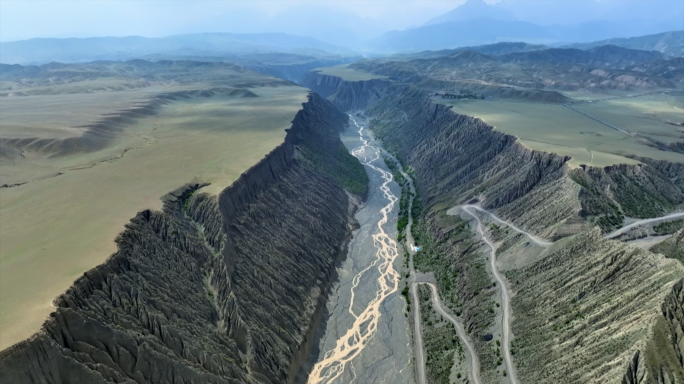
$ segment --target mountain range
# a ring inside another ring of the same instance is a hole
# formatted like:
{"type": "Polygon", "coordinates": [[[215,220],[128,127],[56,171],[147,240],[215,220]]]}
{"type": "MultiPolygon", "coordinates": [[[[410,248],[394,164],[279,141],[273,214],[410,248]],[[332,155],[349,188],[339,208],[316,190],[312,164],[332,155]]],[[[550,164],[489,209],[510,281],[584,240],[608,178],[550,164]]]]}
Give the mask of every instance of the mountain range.
{"type": "MultiPolygon", "coordinates": [[[[651,3],[653,9],[662,11],[662,16],[658,23],[650,22],[648,18],[638,19],[638,15],[607,8],[600,13],[601,4],[590,0],[559,2],[553,2],[556,12],[547,11],[547,14],[576,14],[583,6],[586,10],[594,8],[593,13],[605,16],[599,20],[587,20],[576,22],[583,18],[567,17],[576,23],[545,23],[532,17],[521,18],[516,10],[527,9],[530,2],[520,2],[504,1],[491,5],[481,0],[469,0],[465,3],[446,13],[425,22],[422,26],[399,31],[391,31],[368,41],[361,50],[368,53],[381,54],[428,50],[450,49],[469,45],[474,46],[504,42],[523,41],[534,44],[563,45],[562,43],[584,43],[612,38],[625,38],[684,29],[684,19],[677,16],[684,13],[684,9],[678,12],[682,5],[672,2],[655,1],[651,3]]],[[[673,33],[669,39],[673,41],[669,46],[683,46],[681,34],[673,33]]],[[[611,40],[594,44],[588,47],[610,44],[621,45],[620,41],[611,40]]],[[[543,8],[551,6],[548,1],[533,2],[543,8]]],[[[630,48],[653,49],[647,43],[637,47],[629,46],[630,48]]],[[[668,49],[668,54],[679,55],[676,50],[668,49]]]]}
{"type": "Polygon", "coordinates": [[[533,2],[547,15],[567,14],[565,24],[553,16],[545,22],[536,16],[529,2],[504,1],[491,5],[481,0],[469,0],[463,4],[416,27],[382,33],[383,25],[373,25],[370,19],[349,13],[332,17],[329,9],[323,6],[295,7],[297,11],[283,11],[273,17],[268,28],[283,31],[276,33],[194,33],[155,38],[136,36],[118,37],[66,38],[42,38],[0,43],[0,62],[8,64],[44,64],[52,61],[67,62],[83,62],[96,60],[163,59],[194,59],[231,60],[240,59],[246,55],[269,55],[275,53],[310,57],[309,62],[321,60],[343,60],[362,55],[369,57],[394,54],[469,48],[487,45],[497,51],[496,43],[525,42],[529,47],[522,49],[506,45],[510,51],[494,52],[481,52],[487,54],[499,54],[542,49],[547,46],[586,49],[607,45],[643,50],[655,50],[674,57],[684,56],[684,19],[676,16],[684,14],[684,3],[660,0],[649,1],[649,7],[634,3],[628,7],[616,8],[615,2],[587,0],[561,2],[541,0],[533,2]],[[577,15],[583,10],[603,19],[591,19],[577,15]],[[663,16],[657,24],[649,15],[660,12],[663,16]],[[644,14],[643,20],[634,21],[638,11],[644,14]],[[311,19],[313,22],[298,22],[301,18],[311,19]]]}

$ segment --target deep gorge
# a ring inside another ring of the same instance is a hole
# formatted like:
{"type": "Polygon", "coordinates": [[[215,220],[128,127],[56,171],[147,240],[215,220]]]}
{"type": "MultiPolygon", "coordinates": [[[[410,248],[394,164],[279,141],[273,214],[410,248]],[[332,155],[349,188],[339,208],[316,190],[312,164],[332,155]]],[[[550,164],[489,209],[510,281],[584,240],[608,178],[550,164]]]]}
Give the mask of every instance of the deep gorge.
{"type": "MultiPolygon", "coordinates": [[[[480,267],[483,263],[481,245],[461,219],[445,216],[448,209],[467,202],[477,202],[526,230],[557,242],[548,253],[526,266],[505,272],[514,292],[513,347],[521,381],[526,383],[567,382],[655,383],[676,382],[684,380],[681,343],[681,284],[684,268],[674,260],[615,241],[604,240],[601,235],[620,225],[625,217],[654,217],[684,204],[681,164],[641,159],[643,164],[571,168],[567,164],[569,158],[526,148],[509,135],[497,131],[479,119],[454,113],[448,107],[432,103],[427,92],[413,86],[381,80],[357,83],[311,72],[302,83],[328,96],[339,108],[362,108],[371,119],[371,128],[389,151],[415,170],[416,185],[424,206],[414,237],[423,247],[417,259],[417,266],[436,273],[441,296],[451,300],[454,312],[461,313],[483,361],[483,379],[496,383],[496,370],[490,346],[481,340],[493,320],[488,315],[494,301],[491,283],[480,267]],[[642,328],[634,329],[631,319],[641,319],[642,328]],[[567,346],[586,346],[578,349],[567,346]]],[[[497,234],[504,243],[499,255],[525,247],[525,241],[502,232],[497,234]]]]}

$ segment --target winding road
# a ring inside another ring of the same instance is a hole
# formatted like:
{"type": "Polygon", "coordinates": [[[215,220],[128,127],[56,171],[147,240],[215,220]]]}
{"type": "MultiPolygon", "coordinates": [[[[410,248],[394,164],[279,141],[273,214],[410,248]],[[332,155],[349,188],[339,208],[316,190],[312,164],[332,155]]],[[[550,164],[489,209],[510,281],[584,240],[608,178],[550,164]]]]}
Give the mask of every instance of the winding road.
{"type": "MultiPolygon", "coordinates": [[[[406,238],[405,243],[410,254],[409,265],[411,278],[410,283],[410,290],[411,298],[414,304],[414,345],[415,353],[417,384],[427,384],[421,322],[420,301],[417,288],[419,284],[430,285],[434,307],[441,315],[449,320],[454,326],[459,337],[466,348],[467,357],[470,378],[474,384],[481,384],[479,358],[475,350],[474,345],[465,331],[463,325],[459,319],[446,310],[438,294],[437,286],[431,282],[418,281],[413,262],[413,256],[416,252],[412,235],[411,230],[413,223],[413,218],[411,214],[413,202],[413,196],[415,196],[415,187],[413,183],[413,179],[400,168],[398,169],[408,183],[412,196],[409,200],[408,209],[409,214],[408,219],[408,224],[406,228],[406,238]]],[[[384,153],[400,164],[395,157],[386,152],[384,153]]]]}
{"type": "Polygon", "coordinates": [[[444,308],[438,294],[437,287],[435,284],[427,282],[420,282],[418,283],[414,283],[412,288],[415,288],[419,284],[425,284],[431,287],[432,299],[435,310],[441,315],[449,320],[454,326],[459,337],[465,346],[470,369],[470,377],[474,384],[481,384],[480,371],[480,362],[472,342],[465,331],[463,325],[458,318],[457,318],[444,308]]]}
{"type": "Polygon", "coordinates": [[[453,208],[448,211],[447,214],[455,214],[455,210],[461,208],[472,216],[476,216],[469,211],[469,209],[474,209],[486,214],[492,217],[496,221],[528,237],[532,241],[538,245],[545,247],[552,245],[553,243],[540,238],[530,233],[523,230],[509,222],[506,221],[500,218],[493,213],[484,209],[478,205],[465,205],[453,208]]]}
{"type": "Polygon", "coordinates": [[[516,384],[518,383],[510,351],[510,298],[509,293],[503,278],[496,265],[496,247],[488,238],[485,234],[481,219],[470,209],[483,210],[475,205],[464,205],[461,209],[476,219],[477,225],[477,230],[483,240],[490,248],[490,255],[489,257],[491,270],[497,282],[501,288],[502,304],[503,315],[502,322],[502,351],[508,374],[511,384],[516,384]]]}
{"type": "Polygon", "coordinates": [[[377,232],[372,235],[376,258],[369,266],[358,273],[354,278],[351,287],[351,299],[348,311],[354,319],[349,329],[337,340],[334,348],[326,352],[323,359],[316,363],[308,377],[307,383],[311,384],[326,383],[331,383],[341,376],[347,365],[357,357],[376,333],[379,319],[381,315],[380,308],[385,299],[397,291],[399,285],[400,275],[394,268],[394,262],[398,255],[397,242],[386,233],[383,227],[388,221],[388,217],[398,199],[391,191],[389,185],[393,180],[392,174],[372,164],[380,158],[381,152],[380,148],[370,145],[364,136],[364,128],[357,123],[350,114],[351,121],[356,125],[362,145],[352,151],[352,155],[358,158],[362,164],[374,171],[379,173],[383,180],[380,190],[387,201],[386,205],[380,210],[382,217],[377,223],[377,232]],[[378,291],[359,315],[355,313],[353,308],[354,300],[354,291],[357,287],[361,277],[365,273],[372,268],[376,268],[379,273],[377,280],[378,291]]]}
{"type": "Polygon", "coordinates": [[[517,375],[510,351],[510,328],[511,308],[509,292],[504,280],[496,265],[496,247],[489,239],[485,233],[482,222],[478,215],[474,213],[474,209],[489,215],[496,221],[507,226],[531,239],[534,243],[545,247],[554,244],[522,230],[514,225],[499,218],[497,216],[477,205],[464,205],[449,210],[448,214],[455,214],[454,209],[460,208],[475,219],[477,223],[477,231],[490,249],[490,254],[489,258],[491,270],[497,282],[501,288],[502,304],[502,309],[503,313],[502,320],[502,351],[509,379],[512,384],[518,384],[517,375]]]}
{"type": "Polygon", "coordinates": [[[669,214],[661,217],[639,220],[623,227],[605,236],[605,238],[610,239],[614,238],[632,229],[640,226],[646,224],[673,219],[679,218],[680,217],[684,217],[684,212],[677,212],[675,213],[669,214]]]}

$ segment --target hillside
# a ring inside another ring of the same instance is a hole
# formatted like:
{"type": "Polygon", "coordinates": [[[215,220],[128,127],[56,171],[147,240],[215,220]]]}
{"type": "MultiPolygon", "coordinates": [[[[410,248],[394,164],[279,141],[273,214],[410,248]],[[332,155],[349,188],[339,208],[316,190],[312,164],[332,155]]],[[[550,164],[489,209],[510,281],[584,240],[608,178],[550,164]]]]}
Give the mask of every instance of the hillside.
{"type": "MultiPolygon", "coordinates": [[[[640,163],[570,167],[571,157],[526,147],[521,141],[482,120],[454,112],[447,106],[435,104],[430,93],[413,85],[385,82],[368,88],[361,82],[334,82],[329,75],[311,74],[306,81],[311,87],[332,95],[331,99],[342,108],[364,108],[372,129],[388,151],[396,156],[413,179],[422,208],[409,231],[420,249],[412,259],[419,276],[433,275],[443,301],[463,324],[479,358],[479,370],[484,382],[505,381],[515,373],[519,382],[600,383],[675,382],[682,379],[682,366],[675,357],[683,353],[677,340],[681,331],[681,288],[684,269],[671,249],[680,235],[662,243],[662,254],[641,250],[619,241],[604,239],[603,234],[635,217],[655,217],[684,208],[684,187],[681,183],[684,162],[658,161],[640,156],[640,163]],[[503,366],[502,311],[501,290],[487,267],[490,246],[498,259],[491,263],[505,273],[511,294],[514,372],[503,366]],[[496,212],[497,220],[486,214],[479,215],[484,229],[479,236],[474,222],[459,209],[464,204],[478,204],[487,212],[496,212]],[[550,241],[530,242],[533,235],[550,241]],[[362,99],[366,104],[351,104],[362,99]]],[[[447,383],[448,372],[465,363],[438,357],[452,352],[449,342],[435,342],[435,331],[448,336],[440,317],[422,316],[428,374],[447,383]]],[[[480,64],[489,60],[475,54],[468,58],[480,64]]],[[[413,300],[407,301],[408,311],[413,315],[413,300]]],[[[431,307],[421,304],[421,311],[431,311],[431,307]]],[[[526,112],[523,102],[516,112],[526,112]]]]}
{"type": "Polygon", "coordinates": [[[395,81],[414,83],[423,88],[441,92],[454,93],[463,90],[495,98],[510,98],[552,102],[566,102],[570,99],[563,93],[572,92],[601,93],[616,90],[643,90],[670,89],[678,87],[683,78],[680,73],[682,68],[678,60],[667,60],[662,53],[628,49],[615,46],[602,46],[588,50],[552,48],[494,55],[480,53],[491,51],[493,46],[485,46],[475,50],[440,51],[393,59],[366,59],[351,64],[351,68],[386,76],[395,81]]]}
{"type": "Polygon", "coordinates": [[[35,336],[0,352],[0,381],[17,383],[42,382],[148,382],[291,383],[308,351],[324,309],[325,294],[336,276],[335,264],[345,256],[353,220],[354,203],[339,180],[356,179],[361,166],[350,154],[335,155],[342,144],[337,136],[348,118],[315,94],[310,96],[303,109],[297,114],[284,142],[217,196],[202,192],[206,184],[189,184],[163,196],[163,209],[138,212],[117,239],[118,250],[103,264],[88,271],[55,301],[54,312],[35,336]],[[310,161],[309,153],[321,154],[320,163],[310,161]],[[309,225],[317,225],[317,231],[307,231],[309,225]],[[295,193],[300,199],[288,199],[295,193]]]}
{"type": "Polygon", "coordinates": [[[626,48],[648,51],[657,51],[669,56],[678,57],[684,56],[684,31],[672,31],[652,35],[626,38],[615,38],[592,42],[570,44],[562,47],[569,48],[590,49],[596,47],[606,45],[614,45],[626,48]]]}

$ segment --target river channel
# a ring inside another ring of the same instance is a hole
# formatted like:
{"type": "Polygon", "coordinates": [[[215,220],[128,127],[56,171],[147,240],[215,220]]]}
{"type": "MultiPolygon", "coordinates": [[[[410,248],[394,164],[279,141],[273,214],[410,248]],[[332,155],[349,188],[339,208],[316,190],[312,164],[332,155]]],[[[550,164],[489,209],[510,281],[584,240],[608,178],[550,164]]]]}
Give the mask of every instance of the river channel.
{"type": "Polygon", "coordinates": [[[408,320],[404,315],[405,305],[400,293],[400,273],[403,260],[396,242],[397,231],[396,227],[401,189],[394,181],[391,173],[384,163],[378,143],[366,128],[364,119],[358,115],[350,115],[350,127],[340,138],[354,156],[358,158],[366,169],[369,179],[369,190],[368,197],[355,216],[360,226],[350,242],[347,257],[338,270],[339,280],[334,286],[327,302],[327,317],[324,321],[319,332],[320,342],[313,349],[310,361],[316,363],[309,370],[308,383],[415,383],[408,320]]]}

